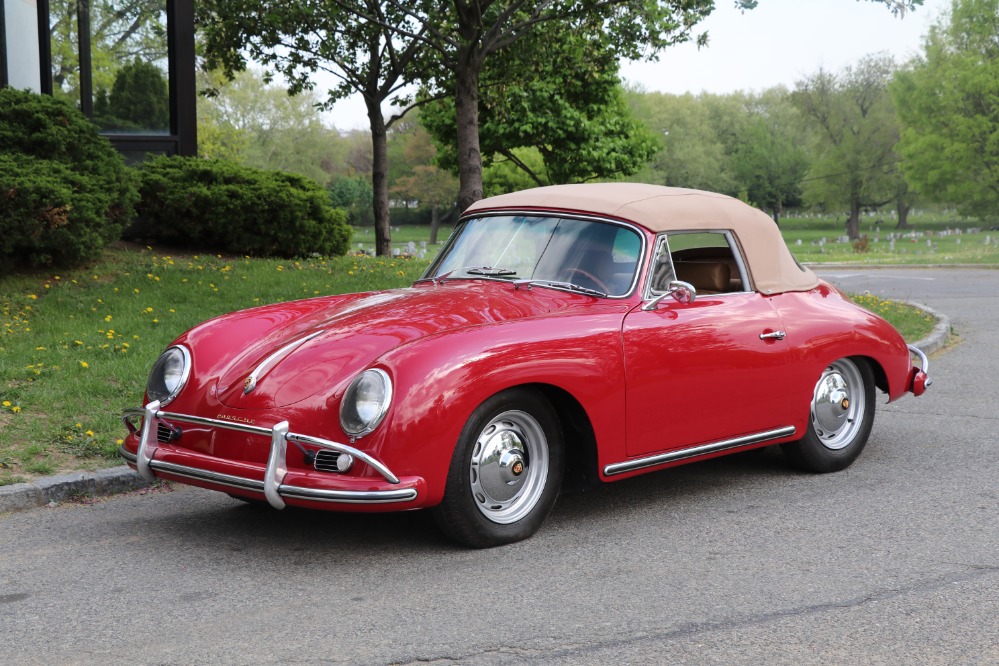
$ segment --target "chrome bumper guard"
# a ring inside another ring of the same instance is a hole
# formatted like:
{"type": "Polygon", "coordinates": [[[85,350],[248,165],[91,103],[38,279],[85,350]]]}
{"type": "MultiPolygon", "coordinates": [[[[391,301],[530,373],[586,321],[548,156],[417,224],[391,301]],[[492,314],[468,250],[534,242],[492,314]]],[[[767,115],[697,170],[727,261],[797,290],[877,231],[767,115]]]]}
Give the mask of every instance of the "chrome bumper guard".
{"type": "Polygon", "coordinates": [[[912,345],[907,345],[911,354],[917,356],[920,361],[919,367],[913,369],[910,380],[911,385],[909,389],[915,396],[919,396],[923,394],[927,388],[931,386],[932,380],[928,374],[928,368],[929,364],[927,356],[922,350],[912,345]]]}
{"type": "Polygon", "coordinates": [[[263,492],[269,504],[278,510],[286,507],[283,497],[320,501],[347,503],[386,503],[411,501],[417,497],[417,491],[411,488],[377,491],[324,490],[285,485],[281,483],[288,472],[286,460],[287,444],[290,441],[349,454],[373,468],[390,484],[399,484],[400,480],[381,462],[354,447],[315,437],[290,432],[288,421],[283,421],[270,428],[215,419],[161,411],[159,401],[152,401],[140,409],[130,409],[123,412],[122,418],[127,428],[133,433],[139,431],[130,419],[142,417],[139,448],[135,457],[121,447],[120,452],[125,459],[134,463],[140,475],[150,483],[156,479],[154,470],[253,491],[263,492]],[[232,430],[270,438],[271,446],[263,482],[251,479],[154,460],[153,453],[157,447],[156,423],[159,419],[232,430]]]}

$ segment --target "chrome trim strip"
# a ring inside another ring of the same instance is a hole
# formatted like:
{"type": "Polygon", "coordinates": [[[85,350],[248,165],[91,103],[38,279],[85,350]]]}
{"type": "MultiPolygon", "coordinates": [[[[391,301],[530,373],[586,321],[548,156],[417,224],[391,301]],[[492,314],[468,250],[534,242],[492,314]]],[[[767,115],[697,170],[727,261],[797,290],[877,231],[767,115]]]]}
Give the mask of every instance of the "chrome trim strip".
{"type": "Polygon", "coordinates": [[[779,438],[794,434],[795,429],[792,425],[754,434],[696,446],[642,458],[606,465],[603,472],[607,477],[644,468],[681,460],[779,438]]]}
{"type": "Polygon", "coordinates": [[[187,423],[217,427],[253,434],[270,437],[272,432],[272,428],[259,427],[232,421],[187,415],[177,413],[160,411],[155,415],[159,418],[187,423]]]}
{"type": "MultiPolygon", "coordinates": [[[[411,488],[394,490],[374,491],[325,490],[286,485],[280,485],[277,489],[282,497],[334,503],[370,504],[404,502],[415,500],[418,495],[417,490],[411,488]]],[[[207,471],[162,461],[154,460],[151,465],[154,469],[175,475],[256,492],[265,492],[265,483],[258,481],[221,473],[207,471]]]]}
{"type": "Polygon", "coordinates": [[[245,381],[243,390],[244,394],[248,394],[255,388],[257,383],[263,374],[285,357],[302,345],[325,332],[320,330],[286,345],[263,360],[251,373],[245,381]]]}
{"type": "Polygon", "coordinates": [[[137,456],[128,451],[122,444],[118,450],[118,455],[128,462],[135,464],[137,460],[137,456]]]}

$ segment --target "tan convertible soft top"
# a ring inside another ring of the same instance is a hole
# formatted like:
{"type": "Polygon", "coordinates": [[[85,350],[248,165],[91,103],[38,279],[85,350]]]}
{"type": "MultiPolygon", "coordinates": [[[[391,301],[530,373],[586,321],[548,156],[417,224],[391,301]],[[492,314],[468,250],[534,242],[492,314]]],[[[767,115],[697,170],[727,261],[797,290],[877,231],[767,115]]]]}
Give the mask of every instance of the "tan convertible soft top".
{"type": "Polygon", "coordinates": [[[729,196],[698,190],[632,183],[595,183],[542,187],[498,196],[478,201],[468,208],[465,214],[497,210],[544,210],[595,214],[635,222],[655,232],[686,230],[732,230],[742,247],[755,288],[765,294],[810,290],[819,284],[817,276],[796,262],[787,248],[774,221],[765,213],[729,196]]]}

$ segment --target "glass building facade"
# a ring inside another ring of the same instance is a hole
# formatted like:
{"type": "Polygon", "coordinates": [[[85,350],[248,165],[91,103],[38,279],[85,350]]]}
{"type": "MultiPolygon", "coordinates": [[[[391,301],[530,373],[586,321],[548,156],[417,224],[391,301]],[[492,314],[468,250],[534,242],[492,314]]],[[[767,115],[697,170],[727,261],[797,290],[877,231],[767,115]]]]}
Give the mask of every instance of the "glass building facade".
{"type": "Polygon", "coordinates": [[[140,160],[148,153],[194,155],[197,150],[193,0],[0,0],[0,86],[10,86],[50,95],[69,101],[97,124],[103,134],[130,160],[140,160]]]}

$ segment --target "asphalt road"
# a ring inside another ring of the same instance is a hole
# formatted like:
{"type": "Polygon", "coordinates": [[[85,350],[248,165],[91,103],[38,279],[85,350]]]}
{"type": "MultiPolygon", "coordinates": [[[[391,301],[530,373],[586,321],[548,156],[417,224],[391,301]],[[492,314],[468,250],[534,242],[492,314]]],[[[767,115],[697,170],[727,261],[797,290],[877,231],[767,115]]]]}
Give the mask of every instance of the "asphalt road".
{"type": "MultiPolygon", "coordinates": [[[[949,315],[962,342],[931,360],[934,383],[927,395],[880,406],[872,437],[862,459],[843,473],[815,477],[790,470],[777,451],[767,450],[691,465],[609,485],[598,491],[561,498],[543,531],[526,542],[487,551],[467,551],[448,544],[423,514],[364,516],[255,509],[220,494],[189,488],[122,495],[90,505],[63,505],[0,517],[0,661],[6,664],[195,664],[383,664],[387,663],[472,664],[741,664],[999,664],[999,459],[995,379],[999,373],[999,270],[821,270],[822,275],[846,288],[918,301],[949,315]]],[[[732,399],[747,399],[747,387],[732,387],[732,399]]]]}

